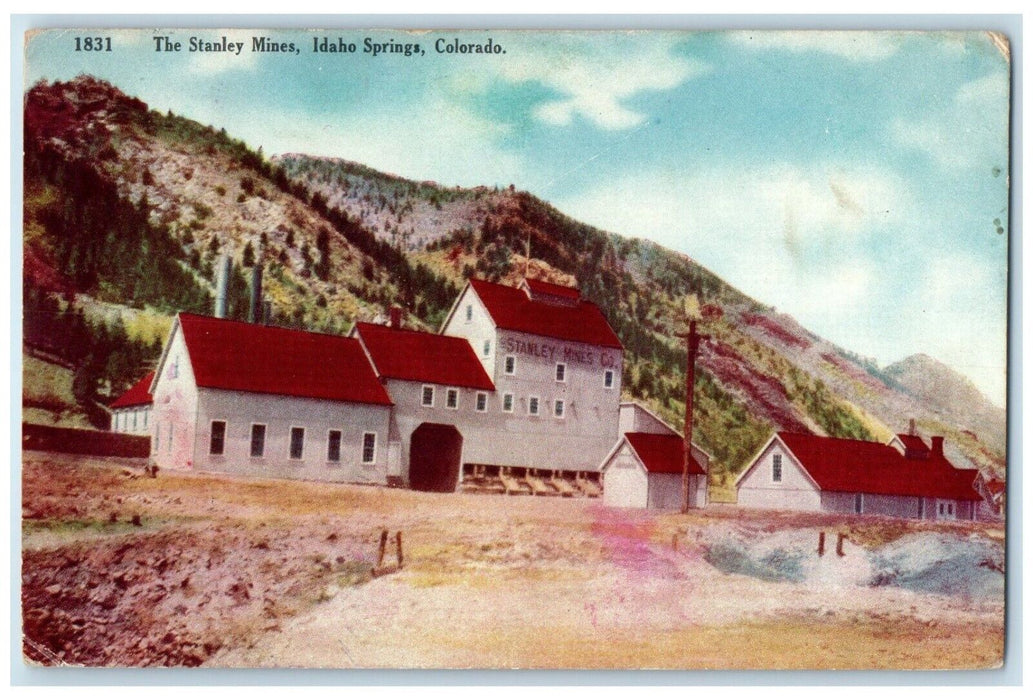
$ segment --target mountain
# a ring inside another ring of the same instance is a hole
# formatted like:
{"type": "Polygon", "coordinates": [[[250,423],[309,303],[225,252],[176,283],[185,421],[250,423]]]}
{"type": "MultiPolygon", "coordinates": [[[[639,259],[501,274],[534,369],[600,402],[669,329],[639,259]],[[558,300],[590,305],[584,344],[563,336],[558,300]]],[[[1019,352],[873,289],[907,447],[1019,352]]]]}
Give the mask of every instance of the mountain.
{"type": "Polygon", "coordinates": [[[990,445],[1004,445],[1006,441],[1006,424],[1004,411],[987,399],[969,379],[935,359],[925,354],[915,354],[888,366],[883,371],[900,387],[940,418],[943,423],[966,425],[968,430],[990,445]]]}
{"type": "Polygon", "coordinates": [[[230,315],[245,316],[249,267],[261,261],[273,323],[343,333],[356,320],[372,319],[393,303],[407,309],[409,325],[436,330],[466,278],[473,275],[514,284],[523,274],[577,286],[603,309],[625,346],[624,396],[645,402],[672,423],[681,424],[685,363],[680,315],[685,295],[696,294],[707,312],[697,380],[695,435],[715,459],[719,487],[725,487],[775,428],[885,441],[915,418],[922,433],[945,434],[960,460],[1000,474],[1004,467],[1004,411],[982,413],[963,400],[948,402],[914,389],[906,372],[895,374],[818,337],[785,315],[745,295],[687,256],[644,240],[627,238],[580,223],[527,192],[494,188],[449,188],[381,173],[351,161],[291,154],[268,158],[224,132],[171,113],[160,114],[103,81],[82,75],[71,82],[33,85],[25,97],[25,284],[27,345],[51,352],[70,345],[82,349],[62,358],[75,367],[79,400],[97,400],[132,381],[153,360],[162,326],[179,309],[208,313],[213,292],[212,269],[219,254],[227,251],[235,260],[230,315]]]}

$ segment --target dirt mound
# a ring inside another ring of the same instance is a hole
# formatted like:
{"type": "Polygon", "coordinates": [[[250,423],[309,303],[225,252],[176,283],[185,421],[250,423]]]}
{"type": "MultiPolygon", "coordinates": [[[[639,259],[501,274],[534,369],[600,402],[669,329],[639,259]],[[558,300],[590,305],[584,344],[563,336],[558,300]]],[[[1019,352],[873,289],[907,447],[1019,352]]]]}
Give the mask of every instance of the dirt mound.
{"type": "Polygon", "coordinates": [[[1004,595],[1004,551],[1001,545],[975,535],[964,538],[936,533],[908,535],[873,552],[872,562],[876,569],[872,583],[876,585],[891,585],[921,592],[1001,600],[1004,595]]]}
{"type": "Polygon", "coordinates": [[[872,549],[858,546],[846,539],[840,544],[834,531],[827,533],[823,555],[818,554],[819,531],[807,529],[761,534],[734,529],[712,532],[704,547],[704,559],[723,573],[744,575],[766,581],[789,581],[821,586],[894,586],[920,592],[994,600],[1001,600],[1004,594],[1003,545],[978,535],[932,532],[913,533],[872,549]],[[844,554],[838,554],[837,545],[844,554]]]}

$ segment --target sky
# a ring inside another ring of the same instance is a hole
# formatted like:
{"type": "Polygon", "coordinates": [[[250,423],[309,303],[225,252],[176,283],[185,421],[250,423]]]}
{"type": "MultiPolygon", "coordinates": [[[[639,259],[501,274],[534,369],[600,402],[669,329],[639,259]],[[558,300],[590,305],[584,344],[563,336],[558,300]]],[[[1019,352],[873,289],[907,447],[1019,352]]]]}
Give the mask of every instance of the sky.
{"type": "Polygon", "coordinates": [[[150,104],[219,128],[270,155],[291,152],[346,158],[396,175],[453,186],[510,185],[529,191],[579,220],[625,236],[647,238],[688,255],[757,300],[792,315],[808,329],[883,366],[915,353],[926,353],[970,377],[992,402],[1004,406],[1006,385],[1009,65],[1006,45],[983,33],[818,32],[435,32],[139,30],[83,33],[60,31],[38,34],[26,44],[25,85],[91,73],[150,104]],[[294,43],[298,53],[256,53],[249,50],[256,35],[294,43]],[[241,54],[189,51],[191,40],[244,42],[241,54]],[[111,36],[112,52],[75,52],[75,37],[111,36]],[[446,53],[446,47],[490,41],[500,53],[446,53]],[[354,45],[354,53],[314,53],[313,39],[354,45]],[[366,43],[420,46],[409,54],[368,51],[366,43]],[[182,44],[180,52],[155,50],[158,33],[182,44]]]}

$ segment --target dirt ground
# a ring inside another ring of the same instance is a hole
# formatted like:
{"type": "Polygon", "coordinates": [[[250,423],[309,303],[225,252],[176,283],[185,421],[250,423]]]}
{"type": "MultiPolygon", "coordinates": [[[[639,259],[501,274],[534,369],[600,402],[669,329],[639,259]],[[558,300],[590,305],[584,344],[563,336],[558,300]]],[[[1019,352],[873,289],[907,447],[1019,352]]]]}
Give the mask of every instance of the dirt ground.
{"type": "Polygon", "coordinates": [[[23,466],[23,651],[27,662],[41,665],[388,668],[442,668],[919,669],[995,667],[1003,660],[1003,527],[976,523],[908,523],[891,519],[749,512],[724,505],[684,514],[611,509],[596,500],[417,493],[398,489],[164,472],[153,479],[143,475],[141,462],[27,452],[23,466]],[[373,573],[382,529],[392,534],[381,572],[373,573]],[[395,532],[402,532],[404,567],[397,569],[395,532]],[[826,532],[825,556],[817,555],[818,532],[826,532]],[[835,554],[841,533],[843,556],[835,554]]]}

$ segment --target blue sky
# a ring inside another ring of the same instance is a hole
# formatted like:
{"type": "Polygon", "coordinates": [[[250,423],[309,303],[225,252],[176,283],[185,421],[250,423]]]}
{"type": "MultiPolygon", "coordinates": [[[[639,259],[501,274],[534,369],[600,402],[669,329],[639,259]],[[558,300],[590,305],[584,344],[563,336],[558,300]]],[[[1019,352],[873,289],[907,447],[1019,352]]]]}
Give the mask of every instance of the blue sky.
{"type": "Polygon", "coordinates": [[[577,219],[623,235],[649,238],[689,255],[753,297],[792,315],[819,335],[885,364],[922,351],[969,375],[993,402],[1004,405],[1007,253],[1007,211],[1009,62],[1000,43],[981,33],[706,32],[570,33],[553,32],[403,33],[180,30],[166,33],[185,44],[192,35],[212,41],[223,35],[246,44],[243,54],[155,53],[152,31],[114,32],[111,55],[70,51],[75,32],[44,33],[30,41],[26,55],[26,83],[92,73],[157,107],[215,125],[269,153],[299,152],[347,158],[399,175],[451,185],[514,184],[549,201],[577,219]],[[459,36],[463,42],[494,40],[506,53],[493,56],[438,54],[434,42],[459,36]],[[421,44],[424,56],[363,54],[363,39],[421,44]],[[255,34],[297,43],[299,55],[252,54],[247,50],[255,34]],[[313,54],[312,37],[341,37],[358,45],[355,55],[313,54]]]}

